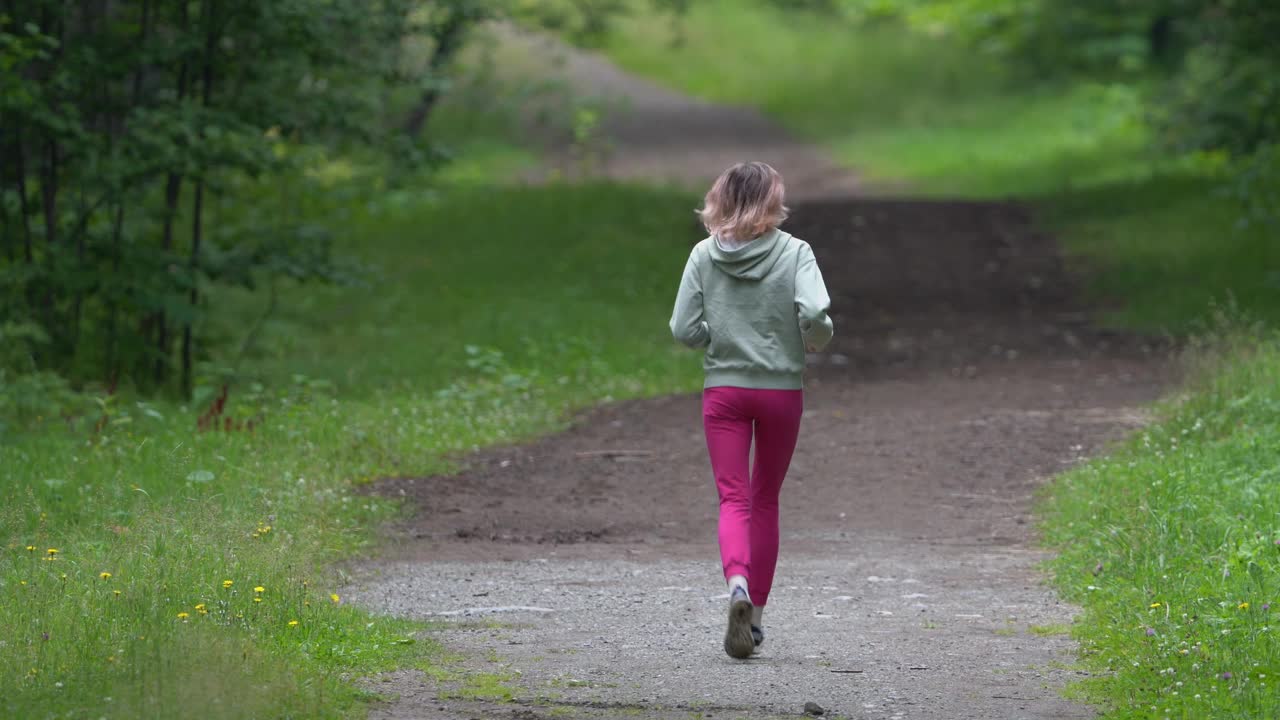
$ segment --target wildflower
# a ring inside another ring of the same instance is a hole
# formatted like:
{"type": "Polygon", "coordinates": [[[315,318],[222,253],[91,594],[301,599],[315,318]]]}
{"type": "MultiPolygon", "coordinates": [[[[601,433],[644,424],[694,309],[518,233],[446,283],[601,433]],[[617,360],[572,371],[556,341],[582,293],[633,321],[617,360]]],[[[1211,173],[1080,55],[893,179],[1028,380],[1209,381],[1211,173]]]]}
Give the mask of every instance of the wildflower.
{"type": "Polygon", "coordinates": [[[259,597],[253,597],[253,602],[257,603],[261,603],[263,598],[259,597]]]}
{"type": "Polygon", "coordinates": [[[56,556],[59,552],[59,550],[55,548],[48,548],[46,552],[48,556],[56,556]]]}
{"type": "Polygon", "coordinates": [[[295,627],[300,623],[296,620],[291,620],[287,623],[289,627],[295,627]]]}
{"type": "Polygon", "coordinates": [[[1152,628],[1151,627],[1147,627],[1145,631],[1146,636],[1150,637],[1156,635],[1156,631],[1152,628]]]}
{"type": "Polygon", "coordinates": [[[33,545],[27,545],[25,549],[29,552],[34,552],[37,548],[33,545]]]}
{"type": "Polygon", "coordinates": [[[27,581],[23,580],[21,580],[20,583],[20,585],[25,586],[27,585],[27,581]]]}
{"type": "Polygon", "coordinates": [[[199,603],[194,606],[194,608],[199,614],[204,615],[208,612],[204,603],[199,603]]]}
{"type": "Polygon", "coordinates": [[[1228,680],[1232,679],[1232,673],[1228,671],[1221,673],[1221,678],[1224,680],[1228,680]]]}
{"type": "Polygon", "coordinates": [[[333,603],[336,604],[340,603],[340,596],[335,593],[330,595],[330,598],[333,603]]]}
{"type": "Polygon", "coordinates": [[[114,590],[113,593],[115,596],[119,596],[121,595],[121,591],[117,589],[118,590],[114,590]]]}
{"type": "Polygon", "coordinates": [[[303,604],[305,608],[310,606],[310,604],[309,600],[304,600],[303,604]]]}
{"type": "Polygon", "coordinates": [[[1247,610],[1250,606],[1248,602],[1242,602],[1238,605],[1238,609],[1243,610],[1247,610]]]}
{"type": "Polygon", "coordinates": [[[111,579],[112,573],[104,571],[100,573],[99,577],[103,580],[111,579]]]}
{"type": "Polygon", "coordinates": [[[253,589],[255,593],[261,593],[265,592],[265,588],[262,586],[257,586],[253,588],[253,589]]]}
{"type": "Polygon", "coordinates": [[[62,573],[60,576],[61,581],[62,580],[66,580],[68,576],[67,575],[66,573],[62,573]]]}
{"type": "Polygon", "coordinates": [[[1270,608],[1270,603],[1268,602],[1259,607],[1261,608],[1260,609],[1264,611],[1268,611],[1270,608]]]}
{"type": "Polygon", "coordinates": [[[1159,602],[1152,602],[1149,607],[1153,609],[1161,607],[1161,603],[1159,602]]]}
{"type": "Polygon", "coordinates": [[[177,618],[181,620],[185,620],[189,617],[189,613],[185,612],[180,612],[177,614],[177,618]]]}
{"type": "Polygon", "coordinates": [[[232,587],[233,583],[233,581],[229,579],[222,581],[222,586],[224,589],[232,587]]]}

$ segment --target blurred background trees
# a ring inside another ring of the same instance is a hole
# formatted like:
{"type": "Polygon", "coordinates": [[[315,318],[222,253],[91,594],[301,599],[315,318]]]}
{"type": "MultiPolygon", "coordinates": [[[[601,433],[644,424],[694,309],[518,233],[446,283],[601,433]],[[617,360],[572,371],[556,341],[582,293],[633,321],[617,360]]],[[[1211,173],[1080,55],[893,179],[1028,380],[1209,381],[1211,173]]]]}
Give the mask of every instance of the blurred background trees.
{"type": "MultiPolygon", "coordinates": [[[[453,62],[482,23],[506,19],[585,44],[608,33],[614,20],[630,12],[664,12],[676,22],[697,0],[8,0],[0,8],[0,368],[11,388],[21,378],[41,394],[88,382],[190,393],[198,366],[211,343],[251,342],[251,329],[241,338],[215,337],[208,329],[211,287],[263,288],[270,298],[275,282],[342,282],[352,275],[333,255],[324,213],[335,193],[373,193],[446,157],[428,122],[454,83],[453,62]],[[378,168],[379,182],[341,182],[352,173],[334,172],[334,158],[378,168]]],[[[762,0],[798,13],[819,14],[849,26],[892,25],[927,36],[945,36],[1012,68],[1027,82],[1086,77],[1130,90],[1139,100],[1154,143],[1169,154],[1213,154],[1232,168],[1230,187],[1249,222],[1275,221],[1280,210],[1280,5],[1272,0],[1078,0],[762,0]]]]}
{"type": "Polygon", "coordinates": [[[316,172],[325,158],[341,153],[372,153],[412,170],[439,158],[430,138],[422,137],[428,119],[449,84],[451,63],[479,23],[508,16],[580,39],[601,31],[621,1],[524,2],[489,0],[12,0],[0,5],[0,342],[0,370],[45,380],[31,392],[54,391],[60,377],[190,392],[202,345],[201,322],[210,310],[204,290],[212,285],[263,286],[277,279],[329,282],[342,280],[319,209],[335,185],[316,172]]]}

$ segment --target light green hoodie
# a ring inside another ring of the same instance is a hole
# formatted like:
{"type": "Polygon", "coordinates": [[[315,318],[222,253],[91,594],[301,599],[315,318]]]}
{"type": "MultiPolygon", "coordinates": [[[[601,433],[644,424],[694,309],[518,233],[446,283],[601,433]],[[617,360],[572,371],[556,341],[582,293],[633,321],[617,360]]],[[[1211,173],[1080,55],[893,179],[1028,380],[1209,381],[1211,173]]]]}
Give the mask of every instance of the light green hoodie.
{"type": "Polygon", "coordinates": [[[806,349],[822,350],[833,336],[833,326],[828,314],[830,300],[810,245],[777,228],[733,250],[722,249],[714,236],[699,242],[689,255],[669,325],[675,339],[695,349],[707,348],[704,361],[706,376],[704,387],[729,386],[765,389],[801,389],[806,349]]]}

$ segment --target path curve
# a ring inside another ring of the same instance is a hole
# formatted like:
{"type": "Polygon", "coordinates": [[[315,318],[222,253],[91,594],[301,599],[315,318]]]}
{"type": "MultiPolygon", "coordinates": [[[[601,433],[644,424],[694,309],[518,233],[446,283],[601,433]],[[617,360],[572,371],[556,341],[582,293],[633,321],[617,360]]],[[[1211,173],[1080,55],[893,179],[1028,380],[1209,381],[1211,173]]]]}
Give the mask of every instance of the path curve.
{"type": "Polygon", "coordinates": [[[617,176],[702,181],[730,161],[751,156],[779,163],[800,198],[787,229],[812,242],[832,293],[837,339],[826,354],[812,358],[801,441],[783,495],[783,546],[765,653],[748,663],[729,661],[719,648],[725,606],[715,544],[716,502],[703,447],[696,395],[612,404],[586,414],[569,430],[531,444],[478,452],[459,476],[383,481],[377,490],[417,502],[415,519],[396,529],[385,557],[362,567],[345,595],[374,610],[447,622],[439,636],[472,672],[495,673],[514,689],[513,702],[468,698],[477,689],[407,671],[384,677],[374,687],[399,697],[374,713],[379,718],[793,717],[812,701],[845,718],[1085,718],[1093,711],[1061,699],[1060,687],[1075,676],[1071,643],[1062,633],[1073,615],[1041,582],[1028,507],[1042,482],[1137,426],[1168,375],[1159,352],[1139,341],[1091,329],[1055,243],[1017,205],[858,199],[854,175],[831,171],[819,150],[800,145],[757,115],[689,100],[626,76],[595,56],[574,53],[566,68],[589,91],[600,84],[631,95],[630,110],[607,121],[619,149],[610,170],[617,176]],[[682,124],[677,144],[668,145],[650,123],[657,116],[682,124]]]}
{"type": "Polygon", "coordinates": [[[553,77],[568,87],[576,104],[601,109],[601,142],[593,145],[601,156],[584,167],[580,150],[563,142],[551,144],[548,164],[534,173],[534,178],[545,178],[549,172],[572,178],[586,174],[614,179],[669,184],[702,192],[722,169],[748,158],[772,164],[786,179],[790,201],[851,197],[862,189],[857,175],[833,161],[825,150],[795,138],[754,108],[715,104],[682,94],[620,70],[599,55],[568,48],[546,36],[502,25],[495,31],[512,56],[553,58],[553,77]]]}

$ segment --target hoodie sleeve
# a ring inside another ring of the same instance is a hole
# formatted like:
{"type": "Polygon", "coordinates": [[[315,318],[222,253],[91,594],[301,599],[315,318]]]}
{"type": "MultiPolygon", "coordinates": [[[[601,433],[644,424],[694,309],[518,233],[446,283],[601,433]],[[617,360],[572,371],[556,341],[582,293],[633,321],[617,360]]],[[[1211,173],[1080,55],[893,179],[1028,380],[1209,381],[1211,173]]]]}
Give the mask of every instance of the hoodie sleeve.
{"type": "Polygon", "coordinates": [[[833,335],[833,324],[828,314],[830,299],[811,248],[807,243],[800,246],[795,282],[795,300],[800,328],[806,348],[820,351],[826,347],[833,335]]]}
{"type": "Polygon", "coordinates": [[[689,257],[684,270],[669,325],[673,336],[676,340],[694,349],[706,348],[709,344],[710,336],[708,326],[704,319],[702,288],[696,260],[696,247],[689,257]]]}

